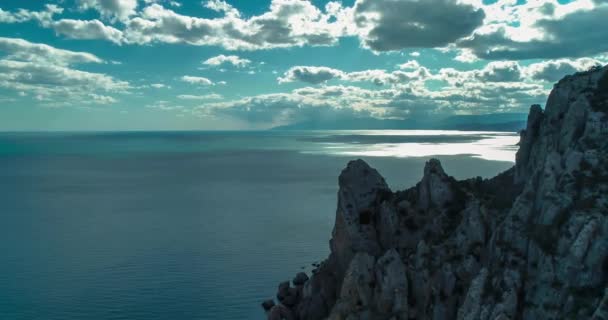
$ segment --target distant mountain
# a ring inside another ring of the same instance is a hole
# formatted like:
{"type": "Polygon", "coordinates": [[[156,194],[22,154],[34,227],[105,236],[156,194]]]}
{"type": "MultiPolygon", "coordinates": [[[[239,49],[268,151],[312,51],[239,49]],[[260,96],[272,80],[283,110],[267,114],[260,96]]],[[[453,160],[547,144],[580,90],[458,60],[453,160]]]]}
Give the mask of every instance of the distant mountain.
{"type": "Polygon", "coordinates": [[[314,121],[302,122],[273,128],[273,130],[375,130],[386,129],[421,130],[425,129],[432,130],[455,130],[478,131],[519,131],[525,128],[527,116],[525,113],[499,113],[495,114],[473,115],[460,115],[437,119],[420,119],[392,120],[370,119],[356,119],[338,120],[314,121]]]}

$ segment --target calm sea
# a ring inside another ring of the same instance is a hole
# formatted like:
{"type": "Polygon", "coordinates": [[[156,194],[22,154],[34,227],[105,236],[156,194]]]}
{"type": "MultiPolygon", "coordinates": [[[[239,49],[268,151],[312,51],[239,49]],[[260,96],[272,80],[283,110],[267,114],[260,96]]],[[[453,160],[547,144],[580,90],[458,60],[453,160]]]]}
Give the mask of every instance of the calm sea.
{"type": "Polygon", "coordinates": [[[338,174],[350,159],[363,158],[383,174],[393,189],[410,187],[420,179],[424,162],[433,154],[442,161],[447,172],[458,178],[477,176],[489,177],[511,167],[518,135],[508,133],[436,131],[350,131],[270,132],[0,133],[0,319],[88,320],[115,319],[264,319],[260,302],[273,296],[280,281],[291,279],[297,271],[310,271],[311,265],[327,256],[329,239],[334,220],[338,174]]]}

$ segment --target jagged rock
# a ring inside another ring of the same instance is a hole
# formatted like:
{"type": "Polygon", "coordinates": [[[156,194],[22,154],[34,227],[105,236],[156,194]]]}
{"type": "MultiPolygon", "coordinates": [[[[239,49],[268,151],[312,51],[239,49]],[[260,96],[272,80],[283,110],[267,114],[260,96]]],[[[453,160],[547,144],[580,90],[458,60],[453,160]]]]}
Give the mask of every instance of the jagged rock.
{"type": "Polygon", "coordinates": [[[431,159],[426,164],[424,170],[424,175],[422,181],[417,185],[418,193],[418,204],[420,208],[427,210],[432,207],[443,207],[448,202],[452,201],[453,197],[453,194],[449,178],[443,169],[439,161],[435,159],[431,159]]]}
{"type": "Polygon", "coordinates": [[[285,282],[280,283],[278,287],[277,295],[276,295],[279,302],[282,302],[289,294],[290,285],[289,281],[285,281],[285,282]]]}
{"type": "Polygon", "coordinates": [[[269,313],[268,318],[270,320],[294,320],[296,319],[291,309],[283,305],[279,304],[272,307],[269,313]]]}
{"type": "Polygon", "coordinates": [[[291,307],[295,306],[299,301],[300,296],[300,292],[295,288],[289,288],[286,295],[284,297],[281,302],[286,306],[291,307]]]}
{"type": "Polygon", "coordinates": [[[368,311],[373,302],[373,287],[376,285],[373,271],[374,271],[375,258],[364,252],[356,254],[352,260],[348,269],[345,275],[339,298],[331,313],[330,318],[333,317],[337,319],[353,314],[357,314],[368,311]]]}
{"type": "Polygon", "coordinates": [[[394,249],[390,249],[378,260],[375,266],[375,288],[374,299],[376,302],[376,308],[379,314],[388,316],[392,315],[399,319],[408,319],[408,305],[407,301],[408,287],[408,282],[406,276],[406,269],[398,252],[394,249]]]}
{"type": "Polygon", "coordinates": [[[591,320],[603,320],[608,319],[608,288],[606,288],[605,292],[604,290],[604,295],[600,303],[597,308],[593,314],[591,320]]]}
{"type": "Polygon", "coordinates": [[[521,140],[519,144],[520,148],[516,154],[516,173],[515,179],[516,183],[522,183],[529,178],[530,165],[531,149],[539,134],[540,127],[544,114],[540,105],[536,104],[530,108],[530,111],[528,117],[526,129],[521,132],[521,140]]]}
{"type": "Polygon", "coordinates": [[[304,284],[305,282],[309,280],[309,277],[303,272],[299,272],[292,281],[295,286],[300,286],[304,284]]]}
{"type": "Polygon", "coordinates": [[[336,220],[330,243],[331,255],[320,264],[308,280],[299,274],[293,282],[296,288],[291,288],[288,282],[280,284],[277,296],[281,304],[270,308],[269,319],[294,319],[303,320],[326,319],[461,319],[465,320],[608,319],[608,182],[608,66],[566,77],[554,86],[544,110],[538,104],[531,107],[526,130],[522,132],[515,167],[493,178],[457,181],[446,174],[437,159],[426,162],[422,181],[408,190],[392,193],[379,173],[361,160],[351,161],[340,175],[336,220]]]}
{"type": "Polygon", "coordinates": [[[265,300],[262,304],[262,306],[265,311],[269,311],[273,306],[274,308],[275,304],[274,300],[270,299],[269,300],[265,300]]]}
{"type": "Polygon", "coordinates": [[[382,176],[362,160],[350,161],[347,168],[343,170],[339,178],[338,206],[336,214],[336,221],[330,244],[332,253],[336,259],[336,263],[342,273],[346,270],[355,252],[366,252],[374,256],[380,255],[380,247],[377,241],[375,229],[372,224],[374,219],[374,205],[378,198],[391,192],[382,176]]]}
{"type": "Polygon", "coordinates": [[[469,288],[465,299],[462,305],[458,311],[457,318],[459,320],[479,320],[482,309],[482,295],[487,279],[488,275],[488,271],[486,269],[482,269],[478,275],[471,283],[469,288]]]}

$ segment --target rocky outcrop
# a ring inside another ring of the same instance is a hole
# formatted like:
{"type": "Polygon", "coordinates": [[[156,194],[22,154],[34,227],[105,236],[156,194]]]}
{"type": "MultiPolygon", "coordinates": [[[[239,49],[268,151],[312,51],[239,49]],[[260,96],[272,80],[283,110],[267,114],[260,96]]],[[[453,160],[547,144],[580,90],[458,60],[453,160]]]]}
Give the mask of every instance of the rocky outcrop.
{"type": "Polygon", "coordinates": [[[491,179],[478,178],[458,181],[447,175],[438,160],[427,161],[421,183],[406,191],[392,192],[378,172],[360,160],[350,162],[340,176],[336,220],[330,243],[331,255],[308,277],[300,273],[293,281],[280,284],[277,305],[265,301],[270,319],[455,319],[488,320],[525,319],[608,319],[608,66],[566,77],[556,84],[543,110],[538,104],[531,107],[527,128],[521,134],[520,148],[513,168],[491,179]]]}

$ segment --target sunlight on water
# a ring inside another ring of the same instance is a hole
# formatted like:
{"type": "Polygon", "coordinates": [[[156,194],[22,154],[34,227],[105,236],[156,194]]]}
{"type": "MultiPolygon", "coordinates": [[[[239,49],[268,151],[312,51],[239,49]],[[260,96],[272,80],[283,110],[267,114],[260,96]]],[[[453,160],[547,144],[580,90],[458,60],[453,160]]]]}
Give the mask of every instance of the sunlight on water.
{"type": "Polygon", "coordinates": [[[351,134],[355,134],[373,136],[452,136],[456,135],[463,136],[487,135],[500,136],[509,136],[516,135],[515,133],[507,132],[476,131],[443,130],[345,130],[341,131],[332,131],[335,132],[339,132],[351,134]]]}
{"type": "Polygon", "coordinates": [[[486,160],[514,162],[519,136],[514,133],[488,132],[431,131],[418,130],[414,131],[374,131],[356,132],[361,136],[375,136],[379,135],[386,136],[456,136],[479,136],[475,141],[463,143],[459,142],[433,143],[423,142],[424,138],[419,142],[393,143],[361,144],[357,141],[336,143],[335,142],[325,143],[321,153],[336,155],[379,157],[396,157],[400,158],[457,155],[468,155],[486,160]]]}

